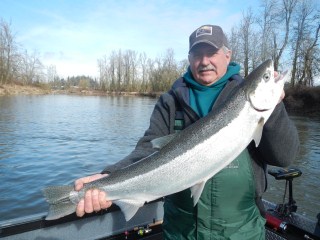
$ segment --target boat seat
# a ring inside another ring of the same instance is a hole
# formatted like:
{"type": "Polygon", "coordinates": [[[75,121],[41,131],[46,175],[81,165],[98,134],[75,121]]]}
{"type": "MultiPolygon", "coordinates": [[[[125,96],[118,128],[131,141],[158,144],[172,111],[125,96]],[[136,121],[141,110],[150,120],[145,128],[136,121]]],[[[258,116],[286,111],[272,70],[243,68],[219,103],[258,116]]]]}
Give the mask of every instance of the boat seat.
{"type": "Polygon", "coordinates": [[[286,180],[286,184],[284,194],[284,199],[283,197],[284,200],[287,192],[287,186],[289,186],[289,198],[287,203],[278,204],[276,210],[279,214],[284,216],[288,216],[292,213],[297,211],[297,207],[296,202],[293,198],[293,179],[301,176],[302,172],[298,169],[293,167],[286,169],[282,168],[274,169],[269,170],[268,173],[273,176],[277,180],[286,180]]]}
{"type": "Polygon", "coordinates": [[[285,168],[280,168],[276,169],[272,169],[268,170],[268,173],[273,176],[276,180],[292,180],[294,178],[300,177],[302,173],[299,169],[295,168],[283,169],[285,168]]]}

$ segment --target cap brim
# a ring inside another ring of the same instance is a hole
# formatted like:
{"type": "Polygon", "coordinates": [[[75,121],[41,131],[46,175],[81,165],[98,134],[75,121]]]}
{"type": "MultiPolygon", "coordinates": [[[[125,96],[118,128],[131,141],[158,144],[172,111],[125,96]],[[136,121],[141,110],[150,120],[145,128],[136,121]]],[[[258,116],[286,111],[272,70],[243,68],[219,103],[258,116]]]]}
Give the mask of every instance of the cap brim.
{"type": "Polygon", "coordinates": [[[205,43],[216,48],[218,51],[219,47],[216,46],[216,45],[209,41],[205,40],[200,40],[195,42],[194,42],[190,48],[189,50],[189,54],[190,52],[194,47],[195,46],[201,43],[205,43]]]}

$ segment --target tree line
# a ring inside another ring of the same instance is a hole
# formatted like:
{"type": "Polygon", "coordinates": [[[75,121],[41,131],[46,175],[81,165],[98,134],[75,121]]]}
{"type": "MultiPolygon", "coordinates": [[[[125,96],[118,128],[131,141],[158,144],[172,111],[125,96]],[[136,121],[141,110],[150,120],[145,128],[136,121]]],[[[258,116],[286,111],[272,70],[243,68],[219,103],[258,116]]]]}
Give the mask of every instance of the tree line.
{"type": "MultiPolygon", "coordinates": [[[[274,68],[279,71],[292,67],[290,86],[314,86],[316,77],[320,77],[320,50],[319,46],[320,14],[317,0],[261,0],[261,5],[258,12],[254,13],[250,7],[242,15],[241,21],[233,25],[231,32],[227,33],[229,40],[229,46],[233,53],[233,60],[241,65],[242,75],[246,76],[263,61],[269,58],[274,59],[274,68]]],[[[104,55],[97,60],[98,80],[83,76],[69,77],[65,79],[60,79],[55,66],[43,66],[37,52],[29,53],[25,50],[21,50],[19,44],[15,41],[15,37],[11,30],[11,24],[0,19],[0,84],[14,83],[27,84],[37,84],[46,83],[55,88],[77,86],[83,88],[91,88],[114,92],[132,91],[143,92],[154,92],[165,91],[171,86],[172,82],[184,73],[188,66],[188,60],[176,61],[173,49],[168,49],[160,56],[153,59],[149,58],[146,53],[139,53],[133,50],[114,50],[108,55],[104,55]]]]}
{"type": "Polygon", "coordinates": [[[317,1],[307,0],[262,0],[260,10],[255,16],[250,8],[244,13],[241,21],[233,27],[229,38],[233,52],[233,59],[241,64],[244,70],[244,77],[261,62],[269,58],[274,59],[274,66],[275,70],[285,69],[292,66],[291,78],[290,82],[291,86],[299,85],[310,86],[314,86],[315,77],[319,77],[320,71],[320,51],[318,43],[319,41],[320,19],[320,10],[317,1]]]}
{"type": "Polygon", "coordinates": [[[132,50],[128,50],[122,51],[121,49],[117,51],[113,51],[109,56],[104,56],[98,60],[98,64],[100,79],[99,79],[101,89],[109,91],[127,91],[150,92],[160,92],[169,89],[173,81],[183,74],[188,65],[187,60],[177,62],[174,57],[174,49],[167,49],[163,56],[152,59],[147,57],[146,53],[138,53],[132,50]]]}
{"type": "Polygon", "coordinates": [[[44,66],[39,59],[39,55],[36,51],[29,54],[27,50],[21,50],[19,44],[15,41],[15,36],[12,32],[10,23],[6,22],[2,19],[0,19],[0,84],[15,83],[27,84],[31,84],[35,82],[39,82],[44,80],[45,74],[43,70],[44,66]]]}

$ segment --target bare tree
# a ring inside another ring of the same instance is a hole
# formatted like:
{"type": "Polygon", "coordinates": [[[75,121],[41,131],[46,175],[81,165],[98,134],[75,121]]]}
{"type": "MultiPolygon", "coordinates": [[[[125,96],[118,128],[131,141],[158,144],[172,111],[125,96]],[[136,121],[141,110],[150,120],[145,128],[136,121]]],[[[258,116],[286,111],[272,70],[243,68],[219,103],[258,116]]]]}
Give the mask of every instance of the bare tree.
{"type": "Polygon", "coordinates": [[[16,76],[18,81],[19,80],[22,84],[26,85],[31,84],[38,83],[42,81],[44,77],[43,72],[43,68],[44,68],[40,60],[39,59],[39,55],[35,50],[31,55],[25,50],[24,54],[20,54],[20,60],[18,66],[19,72],[17,76],[16,76]]]}
{"type": "Polygon", "coordinates": [[[116,51],[112,51],[112,52],[109,59],[109,75],[108,73],[110,80],[111,78],[110,86],[110,90],[112,91],[116,90],[116,79],[117,59],[117,55],[116,51]]]}
{"type": "Polygon", "coordinates": [[[252,40],[252,36],[254,36],[254,30],[253,26],[255,22],[253,13],[252,12],[251,8],[249,8],[247,12],[243,14],[243,18],[240,24],[240,34],[241,44],[243,47],[243,62],[242,62],[244,69],[244,76],[247,76],[250,70],[250,58],[252,55],[252,49],[254,48],[252,40]]]}
{"type": "Polygon", "coordinates": [[[174,58],[174,50],[172,49],[167,49],[163,57],[159,57],[155,59],[150,67],[150,79],[152,87],[152,91],[164,91],[169,89],[173,82],[175,80],[179,77],[178,64],[177,64],[175,59],[174,58]]]}
{"type": "MultiPolygon", "coordinates": [[[[285,30],[285,34],[284,39],[280,40],[279,39],[281,35],[279,31],[273,31],[273,51],[274,67],[277,72],[278,70],[280,60],[286,47],[287,46],[289,37],[292,15],[297,4],[297,0],[282,0],[282,4],[280,14],[280,19],[282,23],[281,15],[284,19],[285,30]],[[279,42],[282,41],[282,43],[279,42]]],[[[273,29],[280,29],[275,26],[273,29]]]]}
{"type": "Polygon", "coordinates": [[[131,54],[130,50],[126,50],[123,55],[122,57],[123,67],[123,84],[125,89],[123,90],[126,90],[131,87],[130,86],[132,83],[131,74],[131,67],[130,60],[131,54]]]}
{"type": "Polygon", "coordinates": [[[122,51],[120,48],[116,57],[116,87],[118,91],[123,91],[122,87],[123,79],[123,64],[122,51]]]}
{"type": "Polygon", "coordinates": [[[189,65],[189,61],[186,59],[182,60],[181,60],[178,65],[178,75],[181,76],[186,72],[187,68],[189,65]]]}
{"type": "Polygon", "coordinates": [[[139,64],[141,71],[141,86],[140,91],[145,92],[146,92],[148,88],[147,86],[149,81],[148,80],[148,71],[147,69],[148,65],[148,61],[147,56],[145,52],[143,52],[139,57],[139,64]]]}
{"type": "Polygon", "coordinates": [[[61,87],[60,85],[60,81],[59,77],[57,73],[56,67],[55,65],[51,65],[46,68],[47,70],[47,80],[49,84],[50,84],[52,88],[57,89],[61,87]]]}
{"type": "Polygon", "coordinates": [[[101,90],[106,91],[109,87],[108,69],[108,62],[107,57],[105,54],[102,58],[97,60],[99,72],[99,80],[100,88],[101,90]]]}
{"type": "Polygon", "coordinates": [[[240,32],[236,29],[239,29],[236,27],[232,27],[231,32],[228,38],[229,40],[229,47],[231,51],[232,49],[232,60],[236,62],[241,63],[242,59],[242,54],[240,40],[241,42],[240,36],[240,32]]]}
{"type": "Polygon", "coordinates": [[[168,48],[170,49],[167,49],[164,57],[163,58],[163,63],[161,71],[161,76],[163,89],[164,89],[168,90],[173,82],[173,81],[179,77],[178,74],[177,64],[175,59],[174,56],[174,51],[172,48],[168,48]]]}
{"type": "Polygon", "coordinates": [[[297,83],[302,84],[312,83],[312,64],[314,56],[315,51],[313,51],[316,47],[319,36],[319,12],[315,12],[315,5],[310,3],[310,1],[306,0],[302,0],[299,4],[297,10],[296,20],[296,24],[294,27],[294,34],[292,38],[293,57],[292,62],[292,69],[291,86],[293,86],[297,83]],[[312,33],[314,33],[313,40],[311,37],[312,33]]]}
{"type": "Polygon", "coordinates": [[[137,71],[136,64],[137,66],[137,55],[135,51],[131,50],[126,50],[124,54],[123,55],[123,61],[122,59],[123,65],[123,71],[124,87],[126,91],[132,91],[134,88],[134,84],[137,71]]]}
{"type": "Polygon", "coordinates": [[[275,30],[278,5],[277,4],[277,0],[263,0],[262,3],[262,9],[261,14],[258,14],[262,17],[258,19],[257,20],[261,30],[261,34],[259,34],[260,38],[257,42],[258,43],[259,43],[261,47],[260,48],[259,61],[264,61],[269,58],[271,57],[272,47],[272,37],[273,33],[275,30]]]}
{"type": "Polygon", "coordinates": [[[9,24],[1,19],[0,22],[0,82],[1,84],[5,84],[13,81],[14,80],[13,73],[16,71],[15,60],[17,57],[17,44],[15,41],[13,33],[12,33],[10,28],[10,24],[9,24]]]}
{"type": "MultiPolygon", "coordinates": [[[[315,36],[313,39],[308,38],[306,41],[305,51],[303,52],[304,54],[302,73],[300,79],[299,78],[299,83],[305,86],[313,86],[314,84],[314,71],[313,66],[318,64],[320,60],[316,61],[317,57],[315,55],[316,47],[319,37],[320,24],[319,23],[315,31],[315,36]]],[[[320,22],[320,18],[317,18],[318,22],[320,22]]]]}
{"type": "Polygon", "coordinates": [[[138,72],[137,68],[138,64],[138,55],[136,51],[130,50],[129,53],[129,57],[130,61],[129,62],[131,66],[130,78],[131,80],[131,87],[133,91],[137,91],[139,87],[135,84],[139,83],[137,79],[138,75],[137,71],[138,72]]]}

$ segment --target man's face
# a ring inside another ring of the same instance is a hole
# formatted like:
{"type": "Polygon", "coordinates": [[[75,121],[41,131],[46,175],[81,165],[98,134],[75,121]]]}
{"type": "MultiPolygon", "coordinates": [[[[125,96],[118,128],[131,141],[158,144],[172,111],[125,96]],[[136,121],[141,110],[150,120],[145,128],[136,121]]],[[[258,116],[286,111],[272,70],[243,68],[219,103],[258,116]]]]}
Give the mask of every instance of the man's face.
{"type": "Polygon", "coordinates": [[[191,71],[195,80],[199,83],[203,85],[207,86],[211,85],[217,81],[226,73],[228,65],[230,61],[231,57],[231,51],[229,50],[225,51],[222,49],[217,50],[216,48],[208,44],[204,43],[200,43],[193,47],[188,55],[191,71]]]}

